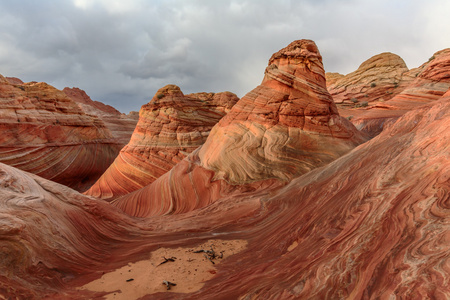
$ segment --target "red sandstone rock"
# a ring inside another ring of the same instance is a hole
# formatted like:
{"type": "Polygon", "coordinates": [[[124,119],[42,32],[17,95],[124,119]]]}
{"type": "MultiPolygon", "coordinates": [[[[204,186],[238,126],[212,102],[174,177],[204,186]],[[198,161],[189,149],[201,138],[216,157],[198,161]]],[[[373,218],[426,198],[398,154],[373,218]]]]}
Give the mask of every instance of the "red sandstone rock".
{"type": "Polygon", "coordinates": [[[8,80],[0,80],[0,124],[1,128],[0,143],[0,161],[7,164],[83,191],[91,185],[106,169],[113,160],[120,149],[120,145],[113,141],[111,134],[102,121],[95,117],[84,114],[77,105],[62,92],[45,83],[10,84],[8,80]]]}
{"type": "Polygon", "coordinates": [[[344,77],[345,75],[335,72],[327,72],[325,75],[326,78],[327,88],[332,85],[333,85],[338,81],[344,77]]]}
{"type": "Polygon", "coordinates": [[[407,85],[402,91],[390,100],[383,102],[376,102],[363,109],[349,109],[342,108],[339,112],[346,116],[353,116],[352,121],[357,127],[357,128],[366,132],[373,136],[379,133],[383,128],[384,124],[392,122],[399,118],[402,115],[412,109],[438,99],[450,88],[450,49],[444,49],[434,54],[430,60],[418,68],[410,71],[406,73],[409,78],[415,78],[411,81],[407,81],[407,85]]]}
{"type": "Polygon", "coordinates": [[[357,70],[344,76],[340,76],[335,73],[327,73],[327,87],[335,102],[341,104],[353,105],[360,102],[387,101],[402,91],[405,87],[413,78],[407,76],[409,71],[403,59],[397,55],[388,52],[376,55],[361,64],[357,70]]]}
{"type": "Polygon", "coordinates": [[[339,116],[337,109],[325,85],[325,77],[320,54],[314,42],[308,40],[294,41],[287,47],[274,54],[269,61],[262,84],[244,96],[212,130],[204,145],[151,185],[116,200],[113,204],[131,215],[143,217],[155,215],[185,212],[205,206],[232,193],[271,187],[279,187],[294,178],[326,164],[346,153],[365,139],[348,120],[339,116]]]}
{"type": "Polygon", "coordinates": [[[88,190],[86,194],[110,200],[147,186],[169,170],[194,150],[203,144],[208,136],[211,129],[231,108],[240,99],[234,94],[229,92],[219,93],[201,93],[184,95],[178,86],[168,85],[158,90],[150,102],[141,108],[139,121],[128,145],[122,149],[118,157],[97,183],[88,190]]]}
{"type": "Polygon", "coordinates": [[[20,79],[15,77],[6,77],[6,80],[9,81],[7,82],[12,84],[21,85],[25,83],[20,79]]]}
{"type": "Polygon", "coordinates": [[[109,105],[105,105],[104,103],[97,101],[93,101],[86,93],[86,92],[76,87],[72,88],[64,87],[63,92],[73,100],[78,103],[81,103],[95,108],[109,114],[120,115],[121,113],[113,107],[109,105]]]}
{"type": "Polygon", "coordinates": [[[65,187],[0,163],[0,248],[3,254],[0,263],[0,293],[4,298],[93,299],[105,296],[132,299],[345,299],[446,299],[450,293],[448,259],[450,251],[449,235],[450,145],[450,100],[448,96],[407,113],[378,136],[324,167],[318,168],[295,179],[282,189],[269,193],[265,190],[243,191],[228,198],[223,198],[206,207],[183,214],[143,219],[129,217],[105,202],[81,195],[65,187]],[[196,250],[218,250],[230,240],[245,242],[236,252],[226,247],[222,259],[216,257],[214,265],[196,250]],[[194,266],[203,260],[209,266],[206,270],[211,276],[199,285],[195,280],[204,275],[194,266]],[[175,285],[169,292],[162,280],[174,281],[175,285]],[[166,258],[175,257],[174,261],[163,264],[162,249],[166,258]],[[143,263],[154,272],[147,273],[138,267],[143,263]],[[152,282],[159,282],[159,289],[147,289],[152,282]]]}
{"type": "MultiPolygon", "coordinates": [[[[428,87],[415,95],[427,95],[424,106],[414,105],[376,137],[328,164],[314,169],[294,179],[281,189],[274,189],[282,182],[278,179],[255,181],[249,184],[230,185],[224,180],[211,180],[218,172],[203,168],[197,150],[160,179],[160,191],[155,184],[149,185],[155,194],[176,194],[203,201],[201,206],[191,202],[181,201],[172,206],[175,212],[187,211],[186,213],[146,218],[132,218],[105,202],[78,193],[66,187],[0,163],[0,299],[93,299],[104,298],[144,299],[446,299],[450,295],[448,258],[450,253],[449,233],[450,149],[450,89],[446,90],[439,98],[430,100],[428,87]],[[195,254],[196,250],[216,251],[217,257],[211,259],[208,251],[195,254]],[[209,205],[207,193],[220,196],[209,205]],[[167,291],[164,280],[177,284],[167,291]],[[161,264],[165,259],[173,257],[173,261],[161,264]]],[[[427,72],[432,78],[446,71],[433,69],[427,72]]],[[[0,90],[4,93],[6,79],[0,75],[0,90]]],[[[435,83],[441,88],[447,77],[442,75],[435,83]]],[[[132,209],[139,210],[130,200],[132,209]]],[[[235,123],[229,119],[225,126],[235,123]]]]}
{"type": "Polygon", "coordinates": [[[124,146],[128,143],[136,126],[139,116],[135,114],[126,115],[121,113],[112,106],[103,104],[102,102],[92,100],[86,93],[86,92],[78,88],[69,88],[67,87],[62,90],[70,98],[75,101],[78,105],[85,113],[99,117],[104,122],[106,126],[111,132],[116,141],[124,146]]]}

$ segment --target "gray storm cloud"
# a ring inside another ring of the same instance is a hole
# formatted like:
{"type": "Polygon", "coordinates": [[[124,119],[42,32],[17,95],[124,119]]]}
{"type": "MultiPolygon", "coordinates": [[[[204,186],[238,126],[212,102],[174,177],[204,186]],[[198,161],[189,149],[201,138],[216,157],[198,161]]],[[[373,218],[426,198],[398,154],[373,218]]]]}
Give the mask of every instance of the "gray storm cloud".
{"type": "Polygon", "coordinates": [[[360,63],[378,53],[389,51],[402,56],[410,68],[416,67],[438,50],[449,47],[446,37],[450,36],[450,21],[445,12],[450,11],[450,2],[446,0],[412,1],[367,0],[363,1],[350,0],[336,1],[325,0],[275,1],[262,0],[244,1],[221,0],[217,1],[164,0],[156,1],[130,0],[88,0],[62,1],[2,0],[0,4],[0,75],[20,77],[24,81],[45,81],[59,88],[76,86],[85,90],[92,98],[112,105],[124,112],[136,110],[149,101],[158,88],[169,83],[178,84],[185,93],[205,91],[218,92],[228,90],[242,96],[260,83],[264,69],[271,54],[297,39],[308,38],[316,41],[322,54],[326,71],[347,73],[357,68],[360,63]]]}

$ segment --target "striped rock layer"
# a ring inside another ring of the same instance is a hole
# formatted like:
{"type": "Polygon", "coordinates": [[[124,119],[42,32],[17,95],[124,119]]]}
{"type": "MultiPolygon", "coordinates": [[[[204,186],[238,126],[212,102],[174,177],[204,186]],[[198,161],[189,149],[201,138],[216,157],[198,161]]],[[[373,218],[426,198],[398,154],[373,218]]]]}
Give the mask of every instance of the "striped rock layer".
{"type": "Polygon", "coordinates": [[[24,83],[11,84],[1,75],[0,80],[0,125],[1,129],[0,142],[0,162],[10,165],[79,190],[85,190],[93,184],[108,167],[112,162],[120,149],[120,145],[114,141],[110,132],[101,120],[93,116],[85,114],[76,104],[62,92],[45,83],[24,83]]]}
{"type": "Polygon", "coordinates": [[[376,137],[322,168],[317,168],[293,180],[281,190],[245,190],[200,209],[184,214],[150,218],[132,218],[107,203],[78,193],[68,188],[0,163],[0,295],[7,299],[95,299],[120,297],[126,299],[444,299],[450,298],[449,280],[450,140],[450,93],[444,97],[407,113],[376,137]],[[223,247],[228,241],[240,241],[244,246],[235,255],[232,249],[223,247]],[[218,256],[210,262],[202,251],[216,251],[218,256]],[[177,284],[167,290],[164,280],[177,284]],[[165,257],[174,259],[163,264],[165,257]]]}
{"type": "Polygon", "coordinates": [[[408,82],[412,81],[413,77],[410,73],[403,59],[399,56],[393,53],[385,52],[374,56],[362,63],[357,70],[346,75],[335,73],[326,73],[327,83],[327,87],[336,104],[342,104],[353,105],[356,101],[361,102],[385,101],[390,99],[403,90],[408,82]]]}
{"type": "Polygon", "coordinates": [[[377,101],[369,104],[368,108],[352,109],[342,109],[341,113],[346,116],[353,115],[352,123],[359,129],[368,133],[373,136],[381,132],[383,128],[384,124],[393,122],[401,116],[412,109],[437,100],[450,88],[450,49],[444,49],[434,54],[429,61],[425,63],[418,68],[410,71],[409,74],[415,74],[412,81],[410,80],[403,84],[405,86],[400,93],[397,94],[389,100],[385,101],[377,101]]]}
{"type": "Polygon", "coordinates": [[[315,42],[308,40],[300,40],[292,43],[272,56],[261,84],[242,98],[220,122],[213,128],[204,145],[150,185],[133,193],[117,199],[113,204],[128,214],[141,217],[186,212],[209,204],[232,193],[278,186],[285,184],[294,178],[329,163],[352,149],[364,140],[363,135],[347,120],[339,116],[336,106],[326,88],[324,71],[321,56],[315,42]]]}
{"type": "Polygon", "coordinates": [[[138,121],[138,115],[131,113],[127,115],[120,112],[111,106],[98,101],[93,101],[86,93],[86,92],[78,88],[69,88],[67,87],[62,90],[68,97],[75,101],[80,108],[87,114],[93,115],[99,118],[104,122],[106,127],[110,130],[115,141],[125,146],[129,141],[138,121]]]}
{"type": "Polygon", "coordinates": [[[108,169],[96,183],[85,193],[106,200],[110,200],[137,190],[150,184],[181,161],[189,154],[204,143],[212,128],[231,108],[237,102],[238,98],[235,94],[229,92],[217,93],[201,93],[184,95],[178,86],[168,85],[159,90],[148,104],[142,106],[138,123],[128,144],[121,150],[119,155],[108,169]]]}

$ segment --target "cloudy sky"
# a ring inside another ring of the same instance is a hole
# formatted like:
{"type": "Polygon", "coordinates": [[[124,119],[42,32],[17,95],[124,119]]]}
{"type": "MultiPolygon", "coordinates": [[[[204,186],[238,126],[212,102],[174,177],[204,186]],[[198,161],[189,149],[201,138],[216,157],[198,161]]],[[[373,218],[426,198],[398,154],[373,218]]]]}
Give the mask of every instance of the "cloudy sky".
{"type": "Polygon", "coordinates": [[[232,91],[241,97],[261,82],[264,70],[271,55],[294,40],[306,38],[316,41],[323,57],[325,70],[345,74],[354,70],[365,60],[376,54],[388,51],[400,55],[410,68],[419,66],[437,51],[450,46],[450,0],[444,0],[62,0],[0,0],[0,74],[20,78],[24,81],[44,81],[60,89],[67,86],[83,88],[92,98],[114,106],[121,111],[139,110],[140,106],[148,102],[159,88],[170,83],[179,85],[184,93],[232,91]]]}

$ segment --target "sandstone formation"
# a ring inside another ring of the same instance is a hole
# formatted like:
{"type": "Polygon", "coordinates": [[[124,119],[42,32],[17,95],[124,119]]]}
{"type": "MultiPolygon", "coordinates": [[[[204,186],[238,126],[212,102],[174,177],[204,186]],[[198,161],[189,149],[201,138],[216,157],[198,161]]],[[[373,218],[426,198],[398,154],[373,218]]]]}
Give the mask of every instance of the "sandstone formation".
{"type": "Polygon", "coordinates": [[[346,104],[353,105],[359,102],[385,101],[390,99],[397,94],[401,92],[412,79],[409,75],[409,70],[401,57],[392,53],[387,52],[376,55],[361,64],[357,70],[344,76],[337,73],[327,73],[327,87],[335,102],[339,104],[346,104]]]}
{"type": "Polygon", "coordinates": [[[386,123],[392,122],[399,118],[400,116],[414,108],[439,99],[450,87],[450,49],[444,49],[434,54],[429,61],[425,63],[421,66],[406,73],[408,78],[413,77],[414,81],[407,80],[407,83],[403,82],[405,86],[401,92],[388,101],[383,102],[379,101],[373,103],[366,108],[352,109],[341,107],[340,113],[346,116],[353,116],[352,121],[357,128],[368,133],[373,136],[380,133],[386,123]]]}
{"type": "Polygon", "coordinates": [[[222,198],[206,207],[184,214],[142,219],[129,217],[107,203],[75,192],[65,187],[0,163],[0,247],[2,255],[0,270],[0,293],[4,298],[35,299],[183,299],[443,299],[450,297],[448,260],[450,252],[449,234],[450,148],[450,93],[438,100],[408,112],[378,136],[325,166],[313,170],[295,179],[282,189],[269,193],[265,190],[243,191],[228,198],[222,198]],[[163,281],[176,283],[169,291],[163,281]],[[215,257],[206,251],[218,251],[215,257]],[[160,264],[170,257],[173,261],[160,264]]]}
{"type": "Polygon", "coordinates": [[[205,206],[231,194],[283,185],[294,178],[329,163],[352,149],[365,139],[348,120],[339,116],[336,106],[326,88],[324,71],[320,54],[314,42],[306,39],[294,42],[271,57],[261,84],[242,98],[220,122],[213,128],[204,145],[192,153],[167,173],[160,177],[152,184],[131,194],[122,197],[113,202],[114,206],[118,207],[130,215],[142,217],[186,212],[205,206]]]}
{"type": "Polygon", "coordinates": [[[0,80],[0,125],[2,129],[0,139],[0,161],[7,164],[80,190],[86,190],[104,172],[114,159],[120,149],[120,145],[112,139],[111,134],[102,121],[95,117],[84,113],[75,103],[62,92],[47,84],[34,82],[13,84],[2,76],[0,80]]]}
{"type": "Polygon", "coordinates": [[[62,90],[68,97],[75,101],[82,110],[87,114],[93,115],[99,118],[104,122],[106,126],[111,132],[116,141],[124,146],[128,143],[135,128],[139,117],[137,114],[131,113],[127,115],[121,113],[113,107],[98,101],[93,101],[86,93],[86,92],[78,88],[69,88],[67,87],[62,90]]]}
{"type": "Polygon", "coordinates": [[[231,108],[240,99],[234,94],[229,92],[217,93],[200,93],[184,95],[178,86],[168,85],[158,90],[150,102],[141,108],[139,121],[129,143],[122,150],[114,162],[93,187],[87,191],[87,194],[100,198],[110,200],[139,189],[150,184],[181,161],[190,153],[204,143],[212,128],[231,108]]]}
{"type": "Polygon", "coordinates": [[[328,72],[325,74],[327,87],[328,90],[328,87],[333,85],[338,81],[345,76],[345,75],[335,72],[328,72]]]}
{"type": "Polygon", "coordinates": [[[25,83],[20,79],[15,77],[6,77],[6,79],[9,83],[14,84],[18,84],[20,85],[25,83]]]}

